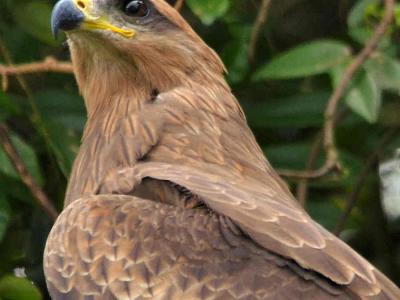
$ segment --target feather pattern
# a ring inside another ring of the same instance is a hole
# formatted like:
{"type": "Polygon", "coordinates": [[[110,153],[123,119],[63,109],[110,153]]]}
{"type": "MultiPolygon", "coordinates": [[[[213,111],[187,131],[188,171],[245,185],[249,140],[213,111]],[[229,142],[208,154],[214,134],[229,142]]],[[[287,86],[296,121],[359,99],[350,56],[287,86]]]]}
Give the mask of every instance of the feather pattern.
{"type": "MultiPolygon", "coordinates": [[[[122,41],[107,34],[69,33],[69,41],[77,80],[88,110],[88,121],[79,153],[74,164],[65,201],[65,208],[50,233],[44,255],[45,274],[52,299],[251,299],[384,299],[393,300],[400,299],[400,291],[392,282],[349,247],[313,221],[294,199],[285,183],[278,176],[264,156],[247,124],[243,111],[222,76],[224,68],[219,58],[193,31],[180,15],[162,0],[152,0],[153,6],[175,26],[154,33],[146,28],[131,41],[122,41]]],[[[100,5],[102,1],[92,0],[94,5],[100,5]]]]}

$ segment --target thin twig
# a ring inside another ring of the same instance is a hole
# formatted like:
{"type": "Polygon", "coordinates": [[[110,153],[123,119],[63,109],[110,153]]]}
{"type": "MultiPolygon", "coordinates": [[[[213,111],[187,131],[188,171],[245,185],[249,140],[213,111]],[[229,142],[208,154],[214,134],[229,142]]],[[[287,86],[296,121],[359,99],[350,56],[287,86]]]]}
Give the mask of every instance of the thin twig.
{"type": "Polygon", "coordinates": [[[255,22],[252,31],[248,49],[248,59],[251,64],[254,60],[256,52],[257,45],[260,33],[267,20],[269,9],[272,2],[272,0],[262,0],[261,6],[255,22]]]}
{"type": "Polygon", "coordinates": [[[0,123],[0,142],[5,152],[20,176],[23,182],[31,192],[39,204],[43,209],[53,220],[57,219],[58,214],[55,208],[52,203],[44,192],[36,182],[35,180],[28,170],[24,162],[19,155],[12,142],[9,136],[9,131],[7,127],[4,123],[0,123]]]}
{"type": "MultiPolygon", "coordinates": [[[[25,93],[30,104],[32,111],[32,122],[36,125],[39,132],[45,140],[48,151],[51,153],[50,149],[49,136],[47,130],[44,125],[40,112],[36,104],[31,91],[28,84],[20,73],[15,73],[18,82],[22,89],[25,93]]],[[[48,206],[44,207],[43,204],[52,203],[48,198],[44,192],[35,182],[33,178],[29,172],[20,173],[25,169],[22,168],[18,169],[21,165],[20,163],[16,168],[20,175],[23,181],[32,192],[35,197],[36,201],[44,208],[47,213],[53,217],[53,219],[57,217],[57,213],[55,209],[49,210],[48,206]]],[[[0,53],[8,64],[12,66],[12,59],[10,54],[7,48],[0,37],[0,53]]],[[[17,155],[12,156],[18,160],[18,153],[14,151],[17,155]]],[[[11,159],[14,163],[18,161],[11,159]]],[[[7,133],[8,129],[5,126],[6,132],[7,133]]],[[[4,138],[6,141],[7,134],[4,138]]],[[[12,146],[12,142],[8,144],[12,146]]],[[[9,147],[9,149],[13,149],[9,147]]]]}
{"type": "MultiPolygon", "coordinates": [[[[312,145],[306,166],[306,170],[313,170],[314,167],[318,157],[322,149],[322,144],[323,136],[321,131],[320,133],[318,133],[316,138],[312,145]]],[[[299,180],[297,187],[297,199],[300,204],[304,207],[305,207],[308,194],[308,187],[309,179],[307,178],[303,178],[299,180]]]]}
{"type": "Polygon", "coordinates": [[[398,128],[395,128],[386,133],[376,148],[369,157],[368,157],[364,166],[351,193],[347,199],[345,209],[339,218],[334,231],[335,235],[339,236],[343,229],[345,224],[357,202],[358,196],[364,186],[365,181],[366,181],[371,170],[375,165],[385,147],[396,137],[399,130],[398,128]]]}
{"type": "MultiPolygon", "coordinates": [[[[311,148],[306,166],[306,170],[311,171],[314,169],[316,161],[319,155],[323,148],[322,146],[323,138],[323,130],[321,129],[316,136],[311,148]]],[[[306,203],[308,194],[308,187],[310,178],[303,178],[298,181],[296,196],[298,200],[304,207],[306,203]]],[[[337,114],[336,123],[337,124],[340,122],[348,115],[349,111],[346,109],[337,114]]]]}
{"type": "MultiPolygon", "coordinates": [[[[50,140],[48,132],[44,123],[40,112],[34,98],[31,90],[29,86],[22,73],[17,72],[14,74],[18,82],[22,89],[25,93],[32,110],[32,121],[44,139],[46,143],[47,149],[50,153],[52,153],[50,145],[50,140]]],[[[6,46],[0,36],[0,53],[4,58],[7,64],[11,66],[13,65],[12,57],[6,46]]],[[[38,72],[38,70],[35,71],[38,72]]]]}
{"type": "Polygon", "coordinates": [[[335,142],[335,118],[340,100],[342,99],[354,75],[373,52],[386,32],[394,17],[395,0],[385,0],[385,14],[382,21],[375,30],[373,35],[345,72],[341,81],[330,98],[325,112],[324,133],[324,148],[327,156],[324,164],[320,169],[313,171],[300,171],[284,170],[280,171],[281,176],[296,178],[319,178],[335,170],[340,170],[341,168],[338,156],[338,153],[335,142]]]}
{"type": "Polygon", "coordinates": [[[68,73],[73,73],[73,65],[69,62],[62,62],[58,61],[52,57],[48,57],[41,62],[37,62],[25,64],[17,65],[16,66],[12,65],[8,66],[0,65],[0,73],[2,77],[2,87],[4,91],[8,89],[8,76],[13,75],[19,75],[36,73],[47,72],[68,73]]]}
{"type": "Polygon", "coordinates": [[[177,11],[181,11],[181,8],[182,10],[184,4],[184,0],[177,0],[175,4],[175,8],[177,11]]]}

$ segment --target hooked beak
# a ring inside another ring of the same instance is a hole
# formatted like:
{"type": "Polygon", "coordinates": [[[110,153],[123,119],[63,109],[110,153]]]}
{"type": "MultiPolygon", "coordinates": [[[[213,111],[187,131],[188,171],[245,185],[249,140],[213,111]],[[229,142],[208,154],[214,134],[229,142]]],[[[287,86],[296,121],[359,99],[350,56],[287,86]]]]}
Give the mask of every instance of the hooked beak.
{"type": "Polygon", "coordinates": [[[123,37],[130,38],[135,35],[135,31],[123,29],[112,25],[107,21],[106,17],[94,17],[89,13],[90,3],[91,0],[60,0],[54,7],[51,18],[51,27],[54,36],[56,39],[60,30],[67,31],[75,30],[79,29],[84,30],[109,30],[115,33],[122,35],[123,37]]]}

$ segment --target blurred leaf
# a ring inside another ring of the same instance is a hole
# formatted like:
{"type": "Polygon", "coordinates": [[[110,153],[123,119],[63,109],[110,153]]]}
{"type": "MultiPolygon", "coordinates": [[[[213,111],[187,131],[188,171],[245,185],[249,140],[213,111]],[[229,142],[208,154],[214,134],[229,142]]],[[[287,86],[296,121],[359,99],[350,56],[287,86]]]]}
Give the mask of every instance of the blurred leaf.
{"type": "Polygon", "coordinates": [[[80,132],[82,131],[86,120],[86,111],[84,107],[83,101],[79,95],[61,90],[49,89],[36,93],[34,96],[41,113],[45,117],[53,122],[62,125],[66,128],[74,129],[80,132]]]}
{"type": "Polygon", "coordinates": [[[0,297],[5,300],[41,300],[42,296],[39,290],[28,280],[24,278],[20,278],[12,276],[5,276],[0,279],[0,297]]]}
{"type": "Polygon", "coordinates": [[[48,133],[50,137],[51,147],[56,157],[59,166],[62,171],[65,178],[69,178],[73,162],[76,156],[79,149],[80,143],[80,138],[73,131],[68,129],[53,122],[54,123],[48,123],[48,133]]]}
{"type": "Polygon", "coordinates": [[[274,167],[274,168],[285,169],[296,169],[300,170],[304,169],[309,153],[311,146],[310,144],[302,143],[294,143],[296,144],[279,145],[269,146],[263,149],[269,160],[274,167]]]}
{"type": "MultiPolygon", "coordinates": [[[[33,204],[35,203],[30,192],[25,188],[23,183],[21,182],[19,177],[13,177],[0,174],[0,190],[2,190],[4,195],[8,199],[16,200],[17,199],[25,204],[33,204]]],[[[9,202],[9,204],[13,204],[16,202],[9,202]]]]}
{"type": "MultiPolygon", "coordinates": [[[[349,33],[350,37],[360,44],[363,45],[373,36],[374,32],[375,31],[371,28],[362,27],[359,27],[355,28],[351,28],[349,29],[349,33]]],[[[379,42],[378,48],[380,49],[384,49],[390,46],[391,44],[390,37],[388,36],[384,36],[379,42]]]]}
{"type": "Polygon", "coordinates": [[[306,208],[312,218],[329,230],[332,231],[334,230],[337,222],[341,213],[341,209],[335,205],[333,201],[329,199],[318,199],[312,198],[312,200],[306,203],[306,208]]]}
{"type": "Polygon", "coordinates": [[[186,3],[191,9],[201,20],[204,24],[209,25],[213,23],[217,19],[221,17],[228,11],[230,4],[230,0],[217,0],[219,1],[211,0],[187,0],[186,3]]]}
{"type": "MultiPolygon", "coordinates": [[[[382,18],[380,6],[381,1],[377,0],[363,0],[355,4],[348,18],[348,33],[354,40],[363,45],[373,36],[376,25],[371,22],[367,23],[368,16],[375,16],[379,19],[382,18]]],[[[391,45],[390,35],[385,35],[379,42],[378,48],[385,48],[391,45]]]]}
{"type": "Polygon", "coordinates": [[[371,123],[376,122],[378,118],[382,102],[381,97],[381,92],[378,88],[376,83],[372,77],[368,73],[364,73],[360,79],[356,81],[350,91],[347,93],[346,100],[347,105],[354,111],[371,123]]]}
{"type": "Polygon", "coordinates": [[[377,53],[367,62],[365,66],[366,68],[380,88],[389,90],[400,91],[400,62],[382,53],[377,53]]]}
{"type": "Polygon", "coordinates": [[[349,30],[349,34],[351,38],[360,44],[364,45],[371,37],[373,34],[373,30],[368,28],[363,27],[360,27],[356,28],[350,28],[349,30]]]}
{"type": "Polygon", "coordinates": [[[282,128],[303,128],[322,125],[323,119],[323,114],[329,94],[324,92],[317,92],[307,95],[302,95],[277,99],[268,99],[267,101],[259,102],[246,102],[242,103],[247,116],[249,123],[252,127],[265,128],[263,127],[282,128]]]}
{"type": "Polygon", "coordinates": [[[303,77],[325,73],[337,65],[340,64],[348,59],[351,53],[350,48],[342,42],[330,40],[322,40],[299,46],[280,55],[257,71],[254,77],[258,80],[265,79],[286,79],[303,77]]]}
{"type": "MultiPolygon", "coordinates": [[[[14,268],[18,262],[25,259],[29,257],[30,253],[26,252],[26,245],[29,238],[29,230],[24,230],[18,229],[12,226],[10,226],[1,244],[0,261],[0,272],[4,275],[4,271],[8,272],[14,268]]],[[[19,216],[18,214],[14,214],[13,218],[18,218],[19,216]]]]}
{"type": "Polygon", "coordinates": [[[58,43],[53,38],[49,24],[49,22],[52,10],[52,6],[47,2],[38,0],[34,0],[27,3],[19,3],[14,11],[16,20],[19,25],[29,34],[40,40],[45,43],[51,45],[55,45],[58,43]]]}
{"type": "MultiPolygon", "coordinates": [[[[38,184],[43,184],[43,177],[42,177],[37,157],[35,152],[32,147],[25,142],[20,138],[14,134],[11,137],[12,142],[18,153],[22,159],[25,163],[27,168],[32,175],[34,177],[38,184]]],[[[0,172],[4,173],[5,175],[10,176],[16,178],[20,178],[18,174],[15,170],[11,162],[2,148],[0,146],[0,172]]]]}
{"type": "Polygon", "coordinates": [[[347,23],[350,28],[354,28],[359,26],[365,19],[368,7],[379,4],[381,2],[378,0],[361,0],[356,3],[353,7],[348,17],[347,23]]]}
{"type": "MultiPolygon", "coordinates": [[[[382,102],[381,96],[381,92],[372,76],[363,70],[362,69],[358,75],[353,79],[347,92],[345,98],[347,105],[356,113],[371,123],[377,122],[382,102]]],[[[333,69],[331,74],[335,88],[340,82],[345,70],[346,65],[341,65],[333,69]]]]}
{"type": "Polygon", "coordinates": [[[8,225],[10,220],[10,213],[11,213],[9,205],[5,196],[5,195],[0,194],[0,242],[2,241],[8,225]]]}
{"type": "Polygon", "coordinates": [[[15,114],[18,112],[18,108],[15,104],[15,103],[11,101],[7,95],[0,89],[0,121],[1,121],[5,119],[11,115],[15,114]]]}
{"type": "Polygon", "coordinates": [[[251,32],[251,27],[249,26],[237,25],[239,24],[235,23],[229,25],[229,29],[230,33],[233,37],[231,42],[227,44],[224,48],[221,56],[228,70],[227,78],[230,83],[236,83],[240,82],[245,78],[248,73],[250,67],[248,60],[248,44],[251,32]]]}
{"type": "Polygon", "coordinates": [[[242,81],[246,75],[249,69],[249,66],[247,53],[247,45],[240,41],[230,43],[225,49],[224,53],[224,60],[228,69],[228,73],[227,76],[230,83],[236,83],[242,81]]]}
{"type": "Polygon", "coordinates": [[[6,175],[9,176],[20,179],[19,178],[19,175],[18,175],[3,149],[3,148],[0,147],[0,172],[1,172],[6,175]]]}
{"type": "MultiPolygon", "coordinates": [[[[331,182],[332,186],[336,185],[337,186],[346,187],[350,189],[354,188],[354,185],[364,165],[364,159],[350,152],[346,149],[339,148],[339,158],[341,162],[343,170],[342,175],[335,182],[331,182]]],[[[346,199],[347,193],[343,196],[342,194],[343,199],[346,199]]]]}

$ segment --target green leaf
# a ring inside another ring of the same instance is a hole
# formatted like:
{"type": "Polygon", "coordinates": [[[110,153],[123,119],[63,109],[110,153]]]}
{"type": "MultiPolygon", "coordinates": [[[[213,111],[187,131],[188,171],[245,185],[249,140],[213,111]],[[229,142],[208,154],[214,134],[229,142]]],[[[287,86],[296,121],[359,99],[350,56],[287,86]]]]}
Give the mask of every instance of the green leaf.
{"type": "MultiPolygon", "coordinates": [[[[363,45],[372,37],[374,33],[374,29],[365,27],[357,27],[353,28],[349,28],[349,34],[352,38],[353,39],[360,44],[363,45]]],[[[385,49],[391,46],[391,40],[389,35],[386,35],[382,37],[382,38],[379,42],[378,49],[385,49]]]]}
{"type": "MultiPolygon", "coordinates": [[[[373,17],[377,19],[383,19],[382,10],[380,5],[381,1],[377,0],[364,0],[358,2],[353,8],[348,18],[348,33],[354,40],[363,45],[371,38],[374,33],[375,27],[376,25],[371,26],[372,22],[368,22],[370,18],[368,17],[373,17]]],[[[390,46],[392,42],[389,34],[382,37],[379,43],[378,48],[386,48],[390,46]]]]}
{"type": "Polygon", "coordinates": [[[306,205],[306,209],[313,219],[330,231],[334,230],[338,219],[341,214],[341,209],[336,205],[335,205],[334,201],[325,199],[312,199],[312,201],[307,201],[306,205]]]}
{"type": "MultiPolygon", "coordinates": [[[[18,153],[22,159],[25,163],[28,170],[39,184],[43,184],[43,179],[36,154],[32,147],[25,142],[20,138],[14,134],[12,134],[11,137],[12,142],[18,153]]],[[[16,178],[20,178],[6,154],[0,146],[0,172],[4,173],[5,175],[10,176],[16,178]]]]}
{"type": "Polygon", "coordinates": [[[223,16],[228,10],[230,6],[230,0],[187,0],[186,3],[190,8],[201,20],[204,24],[209,25],[213,23],[217,19],[223,16]]]}
{"type": "MultiPolygon", "coordinates": [[[[355,77],[351,83],[345,97],[346,103],[352,111],[359,115],[369,122],[374,124],[378,119],[379,114],[382,102],[382,98],[381,91],[376,82],[370,74],[363,70],[355,77]]],[[[335,88],[340,82],[345,69],[346,65],[341,65],[332,70],[331,75],[335,88]]]]}
{"type": "Polygon", "coordinates": [[[357,27],[362,24],[363,21],[365,20],[367,9],[372,6],[378,5],[381,2],[378,0],[364,0],[357,2],[352,9],[349,15],[347,22],[349,27],[352,28],[357,27]]]}
{"type": "Polygon", "coordinates": [[[324,92],[314,92],[316,93],[276,99],[268,99],[268,101],[252,102],[247,101],[242,103],[244,109],[248,118],[249,124],[253,127],[263,128],[267,127],[274,128],[305,128],[315,126],[321,126],[323,119],[323,114],[329,94],[324,92]]]}
{"type": "Polygon", "coordinates": [[[322,40],[299,46],[280,55],[257,71],[254,77],[256,80],[269,79],[286,79],[303,77],[325,73],[337,65],[347,60],[350,56],[351,52],[349,47],[345,44],[337,41],[329,40],[322,40]]]}
{"type": "Polygon", "coordinates": [[[49,89],[33,94],[42,115],[53,122],[62,125],[66,128],[82,131],[86,120],[86,112],[83,101],[78,94],[55,89],[49,89]]]}
{"type": "Polygon", "coordinates": [[[4,174],[0,174],[1,175],[0,180],[0,190],[4,196],[7,200],[12,199],[12,201],[16,200],[20,201],[25,204],[31,205],[33,202],[32,196],[30,192],[25,188],[23,183],[19,181],[19,178],[14,178],[18,175],[15,175],[15,177],[7,176],[2,175],[4,174]]]}
{"type": "Polygon", "coordinates": [[[382,53],[377,53],[370,60],[369,59],[365,65],[366,68],[380,88],[388,90],[400,91],[400,62],[382,53]]]}
{"type": "Polygon", "coordinates": [[[42,296],[40,292],[36,286],[28,280],[24,278],[20,278],[8,275],[1,278],[0,281],[0,297],[5,300],[41,300],[42,296]]]}
{"type": "Polygon", "coordinates": [[[86,121],[86,113],[82,99],[77,93],[73,93],[62,90],[49,89],[36,93],[34,96],[37,101],[38,106],[42,115],[46,117],[44,121],[46,125],[50,146],[60,168],[65,177],[68,178],[70,173],[73,161],[77,153],[80,143],[80,134],[83,130],[84,125],[86,121]]]}
{"type": "Polygon", "coordinates": [[[19,178],[19,177],[12,164],[8,158],[6,154],[3,149],[3,148],[0,147],[0,172],[1,172],[6,175],[15,178],[19,178]]]}
{"type": "Polygon", "coordinates": [[[0,89],[0,120],[4,120],[5,119],[11,115],[17,114],[19,110],[18,109],[18,108],[13,101],[11,101],[7,95],[0,89]]]}
{"type": "Polygon", "coordinates": [[[350,28],[349,30],[349,34],[352,39],[360,44],[364,45],[371,37],[373,34],[373,30],[369,28],[363,27],[358,27],[354,28],[350,28]]]}
{"type": "Polygon", "coordinates": [[[302,143],[298,143],[296,144],[289,144],[270,146],[265,148],[264,151],[268,159],[275,168],[284,169],[296,169],[300,170],[304,169],[309,153],[311,146],[310,144],[302,143]]]}
{"type": "Polygon", "coordinates": [[[231,36],[232,36],[231,42],[227,43],[223,50],[222,54],[222,58],[227,68],[228,72],[227,77],[229,82],[235,84],[240,82],[244,80],[250,68],[248,58],[248,45],[252,29],[251,26],[245,25],[247,26],[240,25],[236,22],[237,23],[229,24],[228,28],[231,36]]]}
{"type": "Polygon", "coordinates": [[[354,111],[371,123],[375,123],[378,118],[382,102],[381,96],[381,92],[373,78],[367,73],[364,73],[355,83],[349,92],[347,93],[346,100],[347,105],[354,111]]]}
{"type": "Polygon", "coordinates": [[[5,195],[0,194],[0,242],[2,241],[8,225],[10,220],[10,213],[11,213],[9,205],[5,196],[5,195]]]}
{"type": "Polygon", "coordinates": [[[62,172],[66,178],[70,178],[69,177],[72,167],[73,162],[78,152],[80,144],[80,137],[73,131],[53,122],[51,123],[47,123],[48,127],[48,132],[50,139],[50,145],[55,156],[58,164],[62,172]]]}
{"type": "Polygon", "coordinates": [[[16,20],[18,24],[22,27],[24,31],[43,42],[51,45],[55,45],[58,43],[53,38],[49,24],[49,22],[52,10],[52,6],[48,2],[42,1],[37,0],[35,1],[25,2],[17,5],[14,11],[16,20]]]}

